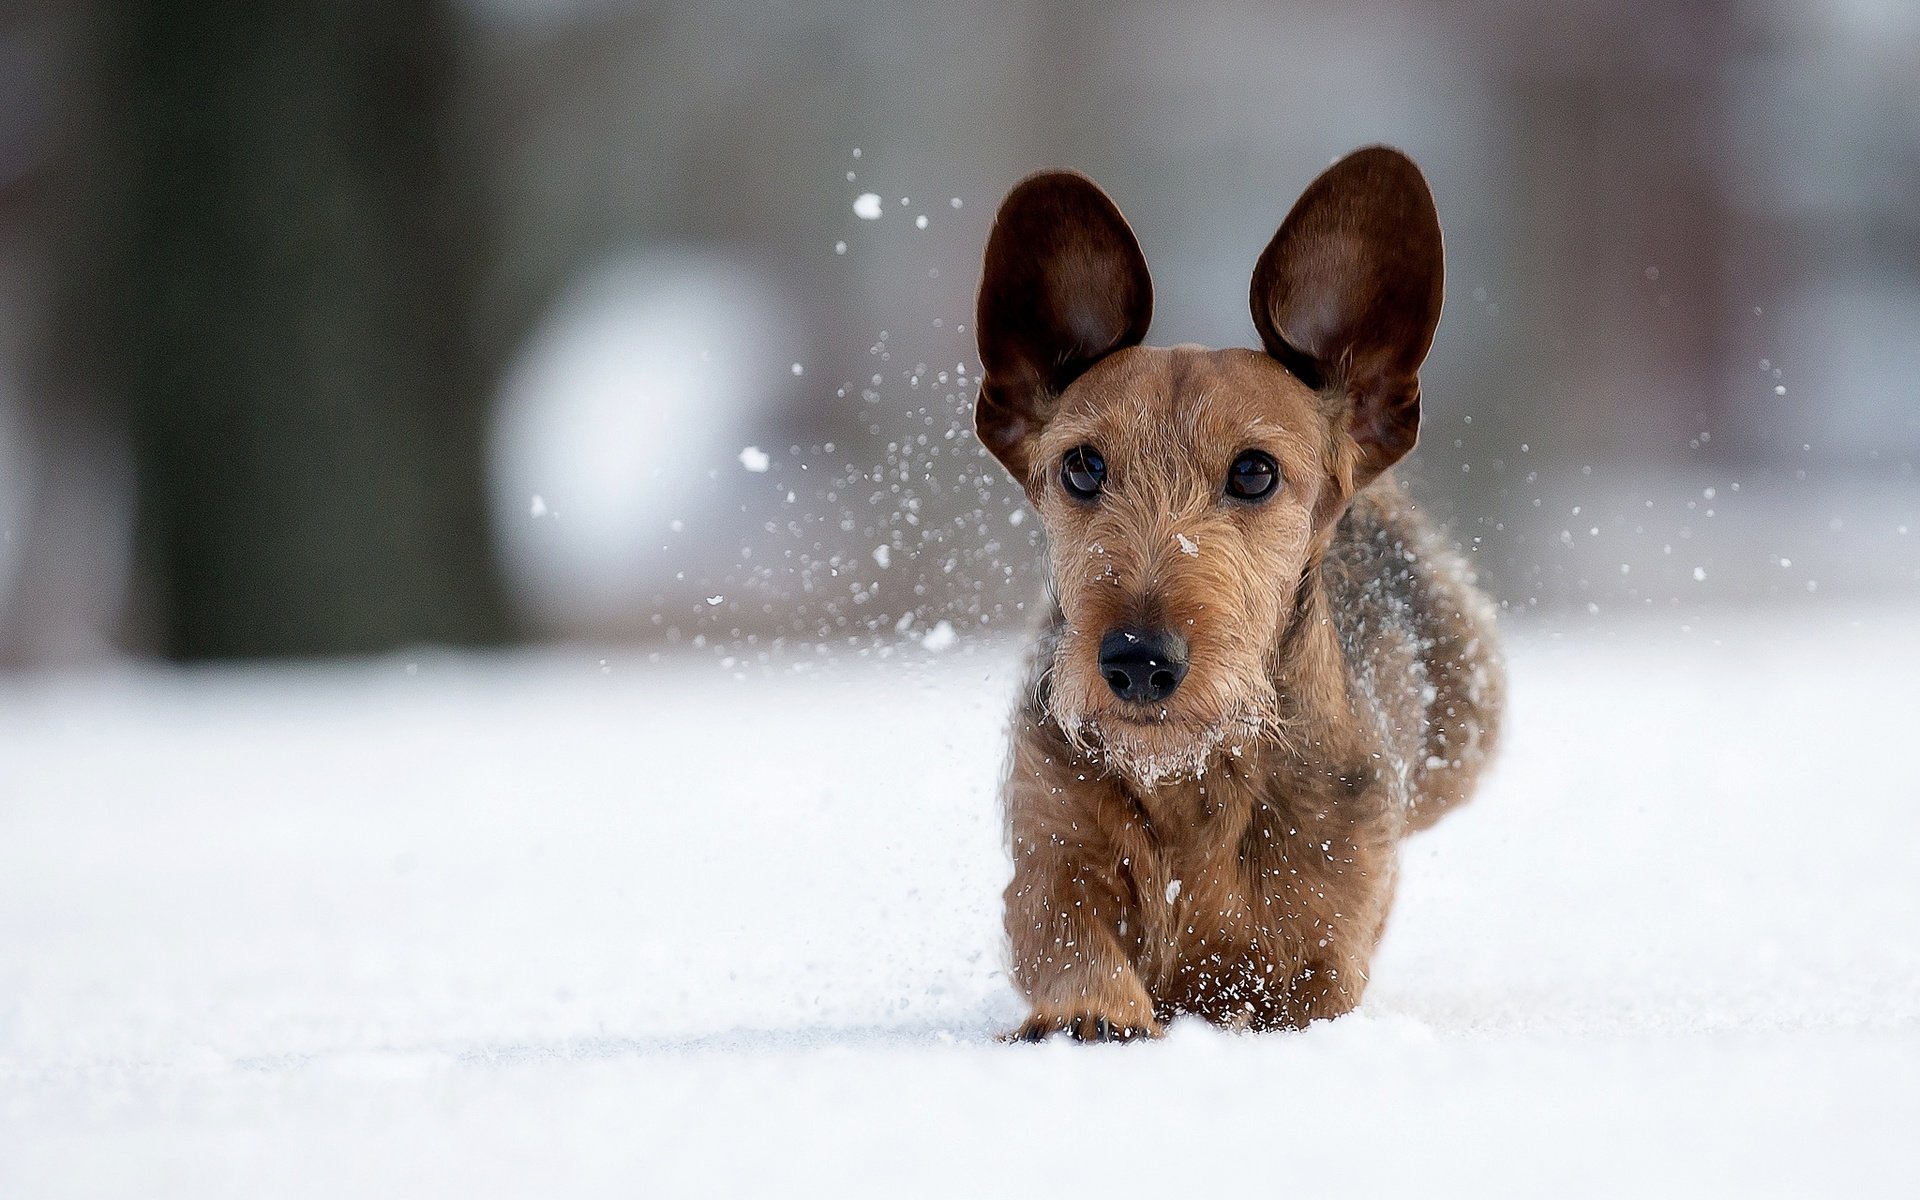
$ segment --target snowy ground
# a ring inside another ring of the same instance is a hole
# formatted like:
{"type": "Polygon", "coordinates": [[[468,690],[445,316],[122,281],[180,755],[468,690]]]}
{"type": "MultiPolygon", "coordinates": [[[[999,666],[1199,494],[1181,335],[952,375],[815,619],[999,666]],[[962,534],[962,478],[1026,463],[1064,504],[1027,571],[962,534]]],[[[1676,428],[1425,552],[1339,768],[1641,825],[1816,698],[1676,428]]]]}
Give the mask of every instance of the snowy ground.
{"type": "Polygon", "coordinates": [[[587,654],[190,674],[139,672],[0,688],[0,1196],[1087,1194],[1094,1188],[1260,1195],[1916,1195],[1920,1180],[1920,788],[1912,763],[1920,631],[1904,606],[1600,625],[1581,635],[1513,631],[1514,706],[1507,755],[1477,803],[1410,845],[1398,909],[1361,1013],[1296,1035],[1234,1036],[1183,1023],[1161,1044],[1002,1046],[991,1038],[1019,1013],[1000,969],[996,897],[1004,875],[993,799],[1010,652],[992,645],[739,675],[702,658],[649,667],[642,653],[587,654]]]}

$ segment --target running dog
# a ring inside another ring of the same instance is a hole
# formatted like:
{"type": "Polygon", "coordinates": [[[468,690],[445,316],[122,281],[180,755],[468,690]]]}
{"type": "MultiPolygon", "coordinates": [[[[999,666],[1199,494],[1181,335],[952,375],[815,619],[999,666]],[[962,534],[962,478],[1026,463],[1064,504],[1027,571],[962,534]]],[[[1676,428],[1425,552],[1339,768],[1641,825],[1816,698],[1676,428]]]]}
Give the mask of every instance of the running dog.
{"type": "Polygon", "coordinates": [[[1414,447],[1420,418],[1419,374],[1442,311],[1443,245],[1433,199],[1417,166],[1399,151],[1375,146],[1343,158],[1309,185],[1253,267],[1250,305],[1263,350],[1143,346],[1153,304],[1146,260],[1117,206],[1086,176],[1056,170],[1025,179],[1003,201],[986,249],[975,324],[983,372],[975,419],[980,440],[1024,488],[1047,531],[1052,603],[1014,719],[1005,798],[1014,871],[1004,902],[1014,978],[1032,1007],[1016,1037],[1118,1040],[1157,1035],[1182,1012],[1238,1029],[1293,1028],[1359,1004],[1394,893],[1399,842],[1468,798],[1495,748],[1505,681],[1492,610],[1467,565],[1386,472],[1414,447]]]}

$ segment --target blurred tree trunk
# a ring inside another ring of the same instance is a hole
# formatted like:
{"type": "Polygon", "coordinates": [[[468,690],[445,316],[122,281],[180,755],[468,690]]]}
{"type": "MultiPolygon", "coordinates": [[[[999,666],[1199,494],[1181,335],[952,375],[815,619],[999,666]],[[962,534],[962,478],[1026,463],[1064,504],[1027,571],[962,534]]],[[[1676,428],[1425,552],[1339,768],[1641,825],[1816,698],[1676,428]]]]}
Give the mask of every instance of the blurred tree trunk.
{"type": "Polygon", "coordinates": [[[123,12],[127,117],[132,166],[125,367],[138,476],[140,542],[160,648],[177,658],[366,653],[417,642],[484,643],[507,634],[484,505],[483,432],[492,382],[471,337],[479,265],[478,182],[453,131],[459,51],[453,17],[437,0],[340,0],[323,6],[280,0],[134,0],[123,12]]]}

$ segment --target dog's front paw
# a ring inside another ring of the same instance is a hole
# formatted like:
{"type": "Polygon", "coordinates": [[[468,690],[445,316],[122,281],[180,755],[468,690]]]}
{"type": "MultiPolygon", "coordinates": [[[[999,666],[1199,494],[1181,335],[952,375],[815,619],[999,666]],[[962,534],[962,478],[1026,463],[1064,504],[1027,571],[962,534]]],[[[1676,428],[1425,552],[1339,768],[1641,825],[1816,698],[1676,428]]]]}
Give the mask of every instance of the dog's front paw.
{"type": "Polygon", "coordinates": [[[1159,1037],[1162,1032],[1157,1022],[1113,1017],[1098,1013],[1053,1014],[1036,1012],[1008,1037],[1011,1041],[1040,1042],[1055,1034],[1063,1033],[1080,1042],[1125,1042],[1143,1038],[1159,1037]]]}

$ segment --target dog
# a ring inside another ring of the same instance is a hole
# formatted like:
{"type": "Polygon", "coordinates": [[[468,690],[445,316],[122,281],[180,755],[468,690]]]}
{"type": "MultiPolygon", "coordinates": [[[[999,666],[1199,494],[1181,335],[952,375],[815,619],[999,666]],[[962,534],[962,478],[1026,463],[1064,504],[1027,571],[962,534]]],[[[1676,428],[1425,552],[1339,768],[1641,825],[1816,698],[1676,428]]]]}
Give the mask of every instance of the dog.
{"type": "Polygon", "coordinates": [[[1083,174],[1047,171],[1021,181],[1000,206],[986,248],[975,323],[982,370],[974,420],[980,440],[1023,487],[1046,532],[1051,604],[1014,717],[1003,795],[1014,874],[1003,896],[1013,978],[1032,1010],[1013,1038],[1101,1041],[1157,1036],[1180,1013],[1238,1029],[1297,1028],[1359,1004],[1394,893],[1399,842],[1467,799],[1495,749],[1506,681],[1491,606],[1464,560],[1410,502],[1388,470],[1414,447],[1420,419],[1419,374],[1443,307],[1443,243],[1434,201],[1419,168],[1398,150],[1371,146],[1336,162],[1308,186],[1254,266],[1249,299],[1262,350],[1145,346],[1153,292],[1141,248],[1113,200],[1083,174]]]}

